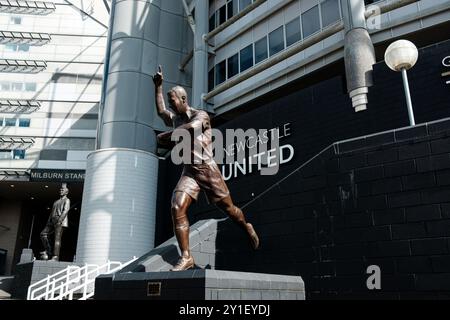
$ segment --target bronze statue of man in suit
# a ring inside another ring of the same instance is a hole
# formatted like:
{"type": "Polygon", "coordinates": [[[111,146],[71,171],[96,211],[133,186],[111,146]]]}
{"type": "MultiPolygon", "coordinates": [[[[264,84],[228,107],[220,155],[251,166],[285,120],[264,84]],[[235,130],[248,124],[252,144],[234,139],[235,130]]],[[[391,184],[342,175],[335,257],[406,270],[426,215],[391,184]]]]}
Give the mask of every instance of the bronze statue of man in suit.
{"type": "Polygon", "coordinates": [[[67,196],[69,191],[66,184],[62,184],[60,191],[60,198],[54,202],[51,213],[48,219],[47,223],[45,227],[40,234],[41,240],[45,250],[41,254],[41,260],[48,260],[50,256],[52,256],[51,260],[59,261],[59,257],[61,245],[61,241],[63,229],[68,227],[68,217],[67,215],[70,208],[70,201],[67,196]],[[53,250],[48,236],[54,232],[54,245],[53,250]]]}
{"type": "MultiPolygon", "coordinates": [[[[192,131],[200,131],[199,135],[190,134],[191,145],[199,144],[201,148],[192,148],[191,156],[197,160],[189,164],[184,163],[183,172],[173,193],[171,204],[171,211],[174,230],[181,252],[181,258],[171,271],[185,270],[194,267],[194,260],[189,249],[189,223],[187,215],[188,208],[193,200],[197,200],[200,190],[204,191],[210,203],[213,203],[223,211],[248,234],[253,249],[259,248],[259,239],[252,225],[246,222],[243,212],[233,204],[228,188],[216,163],[213,158],[210,118],[205,111],[193,109],[189,106],[186,92],[184,88],[177,86],[167,92],[168,101],[171,110],[166,109],[162,89],[163,76],[161,66],[159,66],[159,71],[152,77],[155,85],[155,100],[158,114],[167,126],[192,131]]],[[[173,131],[168,131],[158,135],[158,141],[161,145],[169,147],[173,146],[171,139],[173,131]]]]}

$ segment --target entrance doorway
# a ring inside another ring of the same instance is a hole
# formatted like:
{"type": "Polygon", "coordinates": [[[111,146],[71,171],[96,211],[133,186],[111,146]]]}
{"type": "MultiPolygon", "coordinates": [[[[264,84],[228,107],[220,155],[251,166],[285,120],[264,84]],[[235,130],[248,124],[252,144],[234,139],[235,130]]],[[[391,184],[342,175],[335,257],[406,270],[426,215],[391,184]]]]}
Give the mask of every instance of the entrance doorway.
{"type": "MultiPolygon", "coordinates": [[[[11,273],[13,273],[15,265],[19,262],[22,249],[27,248],[31,248],[36,259],[39,259],[40,252],[44,250],[40,238],[40,234],[46,224],[54,202],[59,198],[59,190],[61,186],[61,182],[45,182],[11,181],[3,182],[0,182],[0,202],[5,203],[15,203],[17,208],[21,208],[15,214],[20,216],[14,217],[18,224],[11,229],[8,241],[15,241],[14,251],[11,263],[11,273]]],[[[71,208],[68,214],[68,228],[63,229],[62,242],[60,256],[60,261],[73,261],[76,251],[77,239],[83,188],[83,183],[67,183],[69,190],[68,198],[71,200],[71,208]]],[[[53,235],[51,235],[51,240],[53,244],[53,235]]],[[[9,236],[5,234],[2,236],[9,236]]]]}

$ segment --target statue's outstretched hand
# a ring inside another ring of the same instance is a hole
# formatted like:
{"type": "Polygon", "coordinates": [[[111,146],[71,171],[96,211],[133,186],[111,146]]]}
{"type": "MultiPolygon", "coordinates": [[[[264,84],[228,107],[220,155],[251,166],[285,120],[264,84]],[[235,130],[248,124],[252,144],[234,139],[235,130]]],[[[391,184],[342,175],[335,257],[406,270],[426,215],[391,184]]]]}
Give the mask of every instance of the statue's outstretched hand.
{"type": "Polygon", "coordinates": [[[155,85],[156,86],[161,86],[163,81],[163,75],[161,66],[159,64],[158,71],[152,78],[155,85]]]}

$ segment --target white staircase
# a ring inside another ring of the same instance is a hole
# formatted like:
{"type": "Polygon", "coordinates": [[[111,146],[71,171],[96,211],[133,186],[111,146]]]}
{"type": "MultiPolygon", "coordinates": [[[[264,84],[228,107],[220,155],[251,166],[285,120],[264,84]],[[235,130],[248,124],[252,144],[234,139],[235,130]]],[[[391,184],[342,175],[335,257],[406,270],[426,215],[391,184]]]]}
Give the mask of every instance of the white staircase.
{"type": "Polygon", "coordinates": [[[68,266],[67,268],[45,278],[29,286],[27,296],[27,300],[71,300],[78,298],[78,300],[86,300],[94,296],[95,284],[95,279],[98,275],[112,273],[116,272],[137,259],[135,256],[131,260],[125,263],[110,261],[100,266],[93,264],[86,264],[82,267],[78,266],[68,266]]]}

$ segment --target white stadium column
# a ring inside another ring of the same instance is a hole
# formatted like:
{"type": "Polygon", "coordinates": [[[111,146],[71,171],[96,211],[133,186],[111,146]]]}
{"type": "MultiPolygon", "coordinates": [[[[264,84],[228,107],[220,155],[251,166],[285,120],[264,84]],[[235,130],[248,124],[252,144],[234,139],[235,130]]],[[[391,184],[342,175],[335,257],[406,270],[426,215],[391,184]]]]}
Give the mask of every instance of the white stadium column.
{"type": "Polygon", "coordinates": [[[115,148],[97,150],[90,154],[88,158],[78,239],[76,261],[81,262],[104,264],[108,260],[126,262],[134,256],[141,256],[150,250],[154,245],[157,177],[158,173],[158,159],[154,154],[138,150],[115,148]]]}
{"type": "MultiPolygon", "coordinates": [[[[161,6],[162,1],[140,0],[113,0],[112,5],[106,57],[102,99],[99,111],[99,122],[97,138],[97,150],[88,155],[76,255],[76,262],[102,264],[108,260],[126,262],[134,256],[140,256],[154,248],[158,166],[156,134],[153,128],[155,123],[155,112],[152,76],[158,64],[161,6]]],[[[171,66],[175,61],[169,61],[171,66]]]]}

